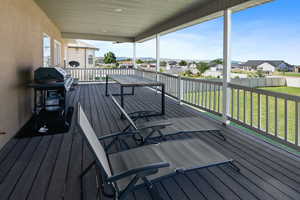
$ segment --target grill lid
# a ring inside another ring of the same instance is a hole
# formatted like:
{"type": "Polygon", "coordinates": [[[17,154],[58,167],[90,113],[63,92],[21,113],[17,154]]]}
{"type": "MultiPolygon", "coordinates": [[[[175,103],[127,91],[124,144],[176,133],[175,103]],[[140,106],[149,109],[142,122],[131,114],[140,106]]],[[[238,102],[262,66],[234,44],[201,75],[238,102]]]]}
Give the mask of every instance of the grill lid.
{"type": "Polygon", "coordinates": [[[65,81],[66,78],[67,80],[67,75],[66,70],[65,72],[62,68],[56,67],[41,67],[36,70],[35,69],[34,76],[34,80],[37,82],[61,82],[65,81]]]}

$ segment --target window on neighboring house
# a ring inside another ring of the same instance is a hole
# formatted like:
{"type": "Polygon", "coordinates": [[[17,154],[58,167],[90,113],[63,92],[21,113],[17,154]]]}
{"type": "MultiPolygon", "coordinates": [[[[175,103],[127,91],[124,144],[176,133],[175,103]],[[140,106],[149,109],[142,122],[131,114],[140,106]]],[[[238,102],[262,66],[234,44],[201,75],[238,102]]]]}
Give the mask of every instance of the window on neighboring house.
{"type": "Polygon", "coordinates": [[[55,40],[54,43],[54,65],[56,65],[56,66],[61,64],[61,52],[62,54],[61,44],[60,42],[55,40]]]}
{"type": "Polygon", "coordinates": [[[43,66],[45,67],[49,67],[51,64],[51,39],[47,34],[43,34],[43,66]]]}
{"type": "Polygon", "coordinates": [[[88,64],[92,65],[94,62],[93,61],[93,57],[94,56],[90,55],[88,57],[88,64]]]}

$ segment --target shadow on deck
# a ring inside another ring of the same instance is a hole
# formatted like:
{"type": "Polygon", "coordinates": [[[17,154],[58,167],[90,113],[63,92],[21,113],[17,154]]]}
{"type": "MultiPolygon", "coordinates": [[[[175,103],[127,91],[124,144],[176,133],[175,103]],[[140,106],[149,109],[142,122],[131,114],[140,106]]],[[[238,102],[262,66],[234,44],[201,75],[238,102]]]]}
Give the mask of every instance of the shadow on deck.
{"type": "MultiPolygon", "coordinates": [[[[164,179],[155,184],[162,198],[167,200],[204,199],[243,199],[247,200],[252,199],[292,199],[296,200],[300,199],[300,159],[270,145],[253,139],[230,129],[225,129],[215,122],[204,117],[202,113],[183,106],[178,105],[175,101],[166,98],[166,116],[157,118],[198,117],[202,118],[204,122],[221,129],[227,137],[227,141],[222,141],[212,134],[188,134],[180,137],[196,137],[206,142],[228,157],[235,159],[238,166],[241,170],[240,175],[227,166],[221,166],[189,172],[184,175],[178,175],[164,179]]],[[[75,200],[81,198],[81,191],[79,174],[93,161],[93,156],[87,147],[75,123],[73,123],[69,133],[56,135],[21,138],[14,138],[0,151],[0,199],[30,199],[39,200],[44,199],[53,200],[60,199],[75,200]]],[[[119,113],[110,100],[104,94],[104,85],[95,85],[81,85],[69,95],[69,104],[81,103],[92,125],[99,136],[119,131],[127,124],[119,118],[119,113]]],[[[160,109],[160,100],[152,90],[138,88],[135,97],[125,96],[126,110],[131,111],[142,109],[160,109]]],[[[95,170],[91,170],[84,179],[85,199],[91,200],[96,199],[96,187],[95,170]]],[[[145,187],[131,194],[129,199],[153,199],[145,187]]],[[[121,146],[115,145],[115,151],[122,150],[121,146]]],[[[76,110],[73,119],[75,121],[76,110]]],[[[103,199],[109,199],[103,196],[103,199]]]]}

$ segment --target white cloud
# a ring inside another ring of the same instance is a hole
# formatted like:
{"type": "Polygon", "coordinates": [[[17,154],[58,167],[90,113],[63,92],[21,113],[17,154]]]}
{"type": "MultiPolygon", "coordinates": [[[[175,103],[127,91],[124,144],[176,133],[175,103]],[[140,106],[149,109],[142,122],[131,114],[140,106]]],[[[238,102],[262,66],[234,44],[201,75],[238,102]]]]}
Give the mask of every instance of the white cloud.
{"type": "MultiPolygon", "coordinates": [[[[300,26],[292,26],[288,23],[281,23],[274,26],[274,21],[270,21],[263,19],[249,19],[242,23],[233,15],[233,22],[232,49],[232,55],[234,60],[238,60],[245,61],[249,59],[276,59],[285,60],[293,64],[300,64],[300,59],[299,55],[300,49],[300,39],[299,34],[300,30],[300,26]]],[[[161,37],[161,57],[164,58],[189,59],[212,59],[222,57],[223,38],[222,27],[222,19],[218,19],[198,25],[179,31],[161,37]]],[[[122,44],[112,44],[111,42],[89,41],[88,42],[100,48],[99,56],[109,51],[113,51],[118,56],[132,57],[132,44],[128,43],[122,44]]],[[[155,40],[151,40],[137,45],[137,57],[155,57],[155,40]]]]}

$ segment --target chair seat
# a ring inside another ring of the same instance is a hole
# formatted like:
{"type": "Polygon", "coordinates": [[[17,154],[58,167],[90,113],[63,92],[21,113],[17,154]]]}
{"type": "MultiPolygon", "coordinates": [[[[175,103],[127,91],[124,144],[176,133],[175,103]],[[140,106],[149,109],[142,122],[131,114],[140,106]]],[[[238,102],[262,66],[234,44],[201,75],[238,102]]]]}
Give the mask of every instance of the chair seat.
{"type": "MultiPolygon", "coordinates": [[[[109,159],[112,167],[113,174],[115,175],[136,168],[145,166],[151,164],[163,162],[168,162],[171,166],[167,168],[160,169],[158,173],[148,177],[150,181],[161,177],[169,174],[176,171],[176,169],[183,169],[185,170],[199,168],[232,161],[199,139],[186,139],[184,140],[177,140],[148,145],[109,155],[109,159]]],[[[123,190],[128,184],[133,177],[128,177],[117,182],[117,184],[120,190],[123,190]]]]}

